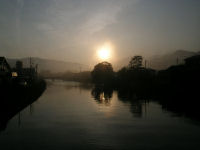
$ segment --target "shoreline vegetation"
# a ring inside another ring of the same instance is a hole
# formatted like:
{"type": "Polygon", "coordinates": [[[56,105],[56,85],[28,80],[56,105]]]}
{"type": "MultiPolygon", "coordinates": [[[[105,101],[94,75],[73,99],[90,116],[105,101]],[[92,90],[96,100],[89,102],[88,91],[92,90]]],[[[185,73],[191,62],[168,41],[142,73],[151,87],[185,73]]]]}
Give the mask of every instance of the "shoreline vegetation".
{"type": "Polygon", "coordinates": [[[196,55],[185,59],[185,63],[180,65],[172,66],[164,70],[157,71],[150,68],[146,68],[145,65],[143,67],[143,60],[142,56],[136,56],[132,57],[128,65],[115,72],[113,70],[112,64],[105,62],[100,63],[96,65],[92,71],[76,73],[67,72],[63,74],[47,74],[50,76],[45,76],[41,74],[44,78],[55,79],[59,79],[67,81],[75,81],[80,82],[84,84],[94,84],[94,87],[91,94],[97,97],[102,93],[107,94],[111,96],[111,91],[116,90],[121,99],[125,99],[130,101],[145,100],[150,100],[155,101],[161,104],[163,108],[165,108],[170,111],[174,112],[179,115],[188,116],[200,120],[199,101],[200,69],[200,55],[196,55]]]}
{"type": "Polygon", "coordinates": [[[58,79],[66,81],[77,81],[77,82],[93,84],[97,86],[113,88],[114,89],[118,89],[131,91],[135,93],[146,92],[148,95],[154,91],[165,91],[169,93],[174,91],[184,93],[182,92],[188,93],[192,92],[194,93],[198,90],[198,86],[200,82],[200,55],[190,57],[186,58],[184,64],[170,66],[170,67],[164,70],[160,70],[158,71],[150,68],[146,68],[143,64],[143,60],[142,56],[136,56],[132,57],[128,65],[123,67],[115,73],[111,63],[105,61],[95,65],[93,71],[85,71],[77,73],[71,72],[70,71],[63,73],[52,73],[49,71],[44,71],[40,72],[39,76],[43,77],[45,79],[58,79]]]}

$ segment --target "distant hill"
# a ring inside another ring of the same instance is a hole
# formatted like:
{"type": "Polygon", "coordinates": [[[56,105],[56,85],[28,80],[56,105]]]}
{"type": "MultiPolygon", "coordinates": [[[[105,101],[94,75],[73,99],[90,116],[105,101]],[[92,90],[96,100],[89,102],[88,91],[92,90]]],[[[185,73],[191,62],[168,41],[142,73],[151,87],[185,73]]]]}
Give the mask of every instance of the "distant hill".
{"type": "MultiPolygon", "coordinates": [[[[158,70],[159,70],[165,69],[172,65],[180,64],[184,63],[184,60],[185,58],[200,54],[200,52],[194,52],[183,50],[177,50],[177,51],[163,55],[159,55],[147,58],[144,59],[147,60],[147,67],[152,68],[158,70]]],[[[116,70],[117,70],[123,67],[123,66],[127,66],[131,58],[130,56],[119,61],[114,65],[115,69],[116,70]]]]}
{"type": "MultiPolygon", "coordinates": [[[[38,64],[38,71],[49,71],[53,73],[64,72],[69,71],[76,72],[89,70],[89,67],[85,65],[77,63],[61,61],[54,60],[48,59],[46,59],[34,57],[32,58],[31,59],[34,66],[37,64],[38,64]]],[[[15,67],[16,61],[19,60],[23,62],[23,66],[25,67],[29,67],[30,65],[30,58],[22,58],[20,59],[7,59],[7,60],[11,67],[15,67]]]]}
{"type": "Polygon", "coordinates": [[[150,58],[147,59],[147,66],[157,70],[160,70],[165,69],[172,65],[182,64],[184,63],[184,59],[192,56],[200,54],[200,52],[194,52],[183,50],[178,50],[172,53],[167,54],[160,56],[154,56],[150,58]]]}
{"type": "MultiPolygon", "coordinates": [[[[179,64],[184,63],[184,59],[188,57],[200,54],[200,52],[194,52],[183,50],[177,50],[177,51],[163,55],[159,55],[147,58],[144,59],[147,60],[147,67],[154,68],[152,69],[160,70],[168,68],[169,66],[179,64]]],[[[89,67],[89,66],[77,63],[70,62],[64,61],[60,61],[56,60],[46,59],[35,57],[34,58],[33,56],[32,61],[34,65],[38,64],[38,68],[39,72],[42,71],[49,71],[53,73],[64,72],[68,71],[77,72],[82,71],[86,71],[90,70],[89,67]]],[[[116,71],[125,66],[127,66],[131,58],[131,56],[126,58],[125,58],[113,63],[114,70],[116,71]]],[[[13,59],[9,59],[9,57],[7,60],[11,67],[14,67],[17,60],[19,60],[23,62],[23,66],[25,67],[29,67],[30,65],[30,58],[13,59]]]]}

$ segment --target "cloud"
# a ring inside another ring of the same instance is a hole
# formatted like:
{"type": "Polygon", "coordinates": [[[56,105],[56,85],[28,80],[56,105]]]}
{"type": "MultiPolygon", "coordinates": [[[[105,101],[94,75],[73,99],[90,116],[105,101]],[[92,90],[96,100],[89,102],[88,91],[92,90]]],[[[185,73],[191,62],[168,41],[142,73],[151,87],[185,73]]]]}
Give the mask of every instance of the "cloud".
{"type": "Polygon", "coordinates": [[[17,0],[17,1],[19,8],[23,8],[24,4],[24,0],[17,0]]]}
{"type": "MultiPolygon", "coordinates": [[[[29,54],[29,55],[36,54],[40,49],[45,57],[48,56],[57,59],[80,59],[80,53],[84,53],[86,62],[94,50],[94,47],[108,41],[112,42],[116,48],[119,55],[129,55],[136,51],[139,52],[147,52],[147,50],[152,53],[153,53],[156,48],[157,51],[163,47],[166,49],[178,48],[182,44],[181,48],[187,47],[187,49],[200,47],[198,43],[199,33],[197,29],[200,23],[198,18],[199,18],[198,2],[195,0],[188,1],[184,0],[180,7],[176,7],[180,4],[180,0],[166,1],[148,0],[1,0],[0,5],[0,42],[1,48],[5,47],[8,51],[8,55],[12,56],[16,53],[20,51],[23,56],[29,54]]],[[[6,50],[1,54],[6,54],[6,50]]]]}

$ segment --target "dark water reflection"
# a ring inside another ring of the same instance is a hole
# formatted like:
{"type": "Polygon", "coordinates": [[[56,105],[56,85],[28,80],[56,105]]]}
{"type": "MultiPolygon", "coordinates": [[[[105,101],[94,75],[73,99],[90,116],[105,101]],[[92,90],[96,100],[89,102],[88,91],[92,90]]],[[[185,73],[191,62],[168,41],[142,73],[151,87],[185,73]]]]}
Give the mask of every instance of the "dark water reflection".
{"type": "Polygon", "coordinates": [[[19,114],[15,116],[9,121],[5,130],[0,133],[0,149],[8,150],[9,149],[42,149],[50,149],[54,150],[61,149],[108,149],[121,150],[125,149],[130,150],[162,149],[167,150],[176,149],[190,149],[195,150],[200,148],[200,128],[198,120],[188,117],[174,115],[176,113],[165,108],[157,101],[150,100],[143,97],[141,98],[133,94],[127,93],[121,91],[117,92],[111,89],[104,89],[90,85],[81,85],[77,83],[71,82],[53,81],[55,82],[48,81],[48,85],[46,90],[38,100],[31,104],[31,106],[20,111],[20,127],[19,124],[19,114]]]}
{"type": "Polygon", "coordinates": [[[146,115],[146,111],[147,107],[149,101],[145,99],[138,99],[136,95],[134,94],[127,93],[123,91],[118,91],[118,96],[119,100],[120,100],[125,103],[129,102],[130,104],[130,111],[133,113],[134,117],[141,117],[143,116],[143,112],[145,112],[146,115]]]}
{"type": "Polygon", "coordinates": [[[106,89],[104,88],[98,87],[96,86],[92,89],[91,94],[96,101],[100,104],[106,104],[104,105],[109,106],[110,104],[111,99],[113,95],[113,89],[107,88],[106,89]]]}

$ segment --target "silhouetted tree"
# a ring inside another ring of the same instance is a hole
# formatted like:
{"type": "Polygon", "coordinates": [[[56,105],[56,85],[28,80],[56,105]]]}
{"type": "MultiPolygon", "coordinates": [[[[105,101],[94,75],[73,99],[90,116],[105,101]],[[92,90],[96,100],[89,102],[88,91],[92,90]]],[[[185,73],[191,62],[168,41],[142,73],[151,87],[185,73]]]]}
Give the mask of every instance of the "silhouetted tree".
{"type": "Polygon", "coordinates": [[[145,90],[146,94],[148,91],[149,93],[152,88],[155,76],[155,71],[151,69],[147,69],[143,67],[142,66],[142,56],[134,56],[130,61],[128,67],[124,67],[117,72],[117,82],[118,88],[123,89],[132,90],[136,92],[140,92],[144,93],[145,90]]]}
{"type": "Polygon", "coordinates": [[[142,56],[136,56],[132,57],[129,63],[129,68],[133,69],[137,69],[142,67],[142,63],[143,59],[142,56]]]}
{"type": "Polygon", "coordinates": [[[95,83],[102,84],[108,84],[112,83],[114,77],[114,73],[113,68],[111,64],[107,62],[104,62],[100,63],[96,65],[91,73],[93,82],[95,83]]]}

